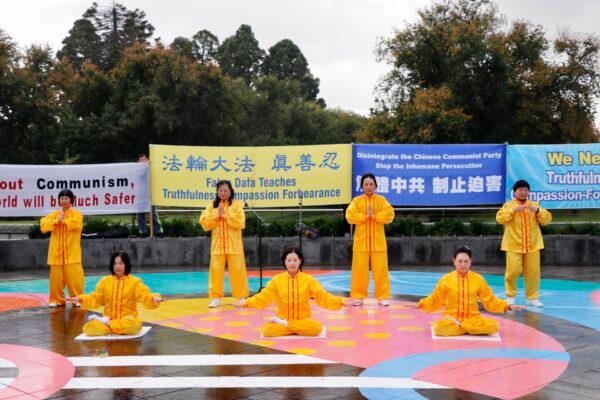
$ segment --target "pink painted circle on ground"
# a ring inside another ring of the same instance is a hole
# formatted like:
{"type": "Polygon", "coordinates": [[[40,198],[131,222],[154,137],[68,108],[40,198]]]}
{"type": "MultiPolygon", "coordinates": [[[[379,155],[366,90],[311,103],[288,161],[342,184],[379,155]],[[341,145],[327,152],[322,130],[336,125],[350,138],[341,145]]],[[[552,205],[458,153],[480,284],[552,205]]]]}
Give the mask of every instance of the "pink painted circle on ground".
{"type": "Polygon", "coordinates": [[[7,293],[0,293],[0,312],[4,311],[8,311],[29,308],[44,306],[48,303],[48,295],[40,294],[7,293]]]}
{"type": "Polygon", "coordinates": [[[568,366],[568,362],[564,361],[545,359],[498,358],[491,359],[466,359],[438,364],[421,370],[414,374],[413,379],[419,380],[490,396],[495,398],[514,399],[537,391],[558,378],[568,366]]]}
{"type": "Polygon", "coordinates": [[[73,378],[75,371],[74,365],[65,357],[61,355],[47,350],[26,346],[0,344],[0,358],[9,361],[14,364],[19,371],[18,376],[6,387],[0,390],[0,398],[6,398],[17,397],[24,400],[28,398],[37,400],[48,397],[61,389],[73,378]]]}
{"type": "Polygon", "coordinates": [[[591,301],[600,306],[600,290],[599,290],[592,292],[590,295],[591,301]]]}

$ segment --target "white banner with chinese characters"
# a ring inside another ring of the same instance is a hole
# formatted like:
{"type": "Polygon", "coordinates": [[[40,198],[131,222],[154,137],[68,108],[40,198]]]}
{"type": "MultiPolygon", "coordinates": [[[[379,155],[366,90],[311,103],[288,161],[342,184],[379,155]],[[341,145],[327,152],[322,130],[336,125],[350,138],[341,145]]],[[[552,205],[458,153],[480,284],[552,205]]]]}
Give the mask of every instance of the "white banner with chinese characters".
{"type": "Polygon", "coordinates": [[[65,165],[0,165],[0,217],[41,216],[59,208],[57,194],[63,189],[69,189],[76,195],[73,207],[83,212],[84,215],[105,214],[127,214],[150,211],[149,190],[149,164],[137,163],[116,163],[114,164],[65,165]]]}
{"type": "Polygon", "coordinates": [[[341,204],[348,203],[351,199],[351,186],[352,152],[350,144],[330,145],[249,147],[207,147],[151,145],[150,149],[152,186],[151,190],[152,204],[164,206],[205,207],[216,195],[215,184],[220,180],[230,180],[234,189],[236,199],[244,201],[253,207],[276,207],[297,206],[302,199],[303,206],[341,204]]]}

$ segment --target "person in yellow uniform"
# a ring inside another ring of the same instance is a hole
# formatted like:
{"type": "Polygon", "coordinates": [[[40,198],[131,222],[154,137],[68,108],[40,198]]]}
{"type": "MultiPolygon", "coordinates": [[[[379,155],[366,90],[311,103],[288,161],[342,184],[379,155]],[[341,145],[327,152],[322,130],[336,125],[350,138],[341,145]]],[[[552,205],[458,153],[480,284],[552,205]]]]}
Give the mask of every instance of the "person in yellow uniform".
{"type": "Polygon", "coordinates": [[[84,292],[84,274],[82,266],[81,241],[81,234],[83,227],[83,216],[81,212],[72,208],[74,201],[74,193],[68,189],[62,189],[58,195],[59,210],[54,211],[40,220],[40,228],[42,233],[51,233],[47,261],[50,267],[49,290],[49,307],[65,306],[64,289],[66,285],[70,297],[76,296],[84,292]]]}
{"type": "Polygon", "coordinates": [[[552,219],[551,213],[543,208],[536,202],[528,200],[530,189],[529,183],[524,180],[519,180],[512,186],[515,198],[505,203],[501,209],[497,212],[496,219],[498,223],[504,225],[504,231],[501,248],[506,254],[505,288],[508,304],[515,304],[515,299],[517,292],[517,278],[523,272],[527,305],[535,307],[543,307],[543,303],[539,299],[540,277],[540,250],[544,248],[543,240],[540,227],[549,224],[552,219]]]}
{"type": "Polygon", "coordinates": [[[370,172],[361,176],[361,186],[363,194],[354,198],[346,211],[346,218],[349,224],[355,225],[351,274],[351,281],[350,298],[359,299],[358,306],[368,297],[369,273],[369,263],[371,267],[375,288],[374,294],[380,305],[389,306],[390,288],[388,265],[387,244],[384,229],[384,225],[392,222],[394,218],[394,210],[385,198],[375,193],[377,185],[375,176],[370,172]]]}
{"type": "Polygon", "coordinates": [[[296,248],[289,248],[282,253],[282,261],[287,271],[274,276],[262,291],[249,298],[241,300],[233,306],[237,307],[262,309],[276,301],[278,308],[278,313],[263,326],[261,334],[265,337],[273,337],[293,335],[310,336],[319,336],[324,326],[317,320],[312,318],[309,300],[313,297],[319,306],[334,311],[346,306],[354,305],[352,300],[346,300],[328,293],[315,278],[308,274],[300,271],[304,261],[301,251],[296,248]]]}
{"type": "Polygon", "coordinates": [[[88,318],[88,322],[83,327],[83,332],[89,336],[102,336],[110,334],[127,335],[134,335],[142,329],[142,322],[137,313],[137,302],[141,303],[145,308],[155,309],[163,299],[158,293],[151,293],[149,289],[140,278],[130,275],[132,266],[128,254],[122,250],[111,255],[109,267],[111,274],[102,278],[98,283],[94,292],[67,299],[72,302],[79,302],[83,308],[92,309],[104,305],[103,317],[92,315],[88,318]]]}
{"type": "Polygon", "coordinates": [[[482,276],[470,270],[472,262],[472,252],[468,247],[464,246],[454,250],[453,261],[456,270],[441,277],[433,292],[427,297],[419,301],[416,307],[426,312],[435,312],[444,307],[443,318],[433,323],[433,330],[437,336],[457,336],[465,334],[478,335],[487,335],[496,333],[499,329],[498,321],[480,315],[478,303],[478,299],[487,311],[495,313],[504,313],[508,310],[522,310],[523,306],[510,305],[505,301],[496,297],[487,283],[482,276]]]}
{"type": "Polygon", "coordinates": [[[224,295],[224,275],[225,263],[228,267],[231,290],[233,297],[240,299],[246,298],[249,294],[248,283],[244,254],[242,236],[242,231],[245,227],[245,216],[242,202],[234,200],[235,194],[230,182],[223,180],[216,183],[217,194],[215,198],[201,214],[199,221],[204,231],[211,231],[211,254],[209,272],[209,286],[208,290],[210,299],[209,308],[221,306],[221,299],[224,295]]]}

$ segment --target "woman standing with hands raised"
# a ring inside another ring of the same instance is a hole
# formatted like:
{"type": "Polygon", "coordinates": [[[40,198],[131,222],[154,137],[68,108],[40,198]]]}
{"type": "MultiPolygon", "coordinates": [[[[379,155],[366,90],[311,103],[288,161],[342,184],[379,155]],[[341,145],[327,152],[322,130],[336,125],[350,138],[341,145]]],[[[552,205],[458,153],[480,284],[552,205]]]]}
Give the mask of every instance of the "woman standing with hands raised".
{"type": "Polygon", "coordinates": [[[210,300],[209,307],[214,308],[221,305],[221,299],[224,295],[224,273],[225,263],[228,267],[232,295],[239,300],[248,297],[248,282],[243,248],[242,231],[245,227],[245,216],[242,202],[234,199],[235,194],[230,181],[222,180],[216,183],[217,192],[214,201],[202,212],[199,222],[205,231],[211,231],[211,257],[209,271],[209,286],[208,291],[210,300]]]}
{"type": "Polygon", "coordinates": [[[363,194],[354,198],[346,211],[346,218],[349,223],[355,225],[352,263],[350,296],[354,299],[360,299],[359,306],[368,296],[369,272],[369,264],[371,268],[375,287],[375,297],[379,300],[379,304],[383,306],[389,306],[390,290],[388,267],[387,246],[384,225],[392,222],[394,218],[394,210],[385,198],[375,193],[377,185],[375,176],[371,173],[366,173],[361,178],[361,185],[363,194]]]}

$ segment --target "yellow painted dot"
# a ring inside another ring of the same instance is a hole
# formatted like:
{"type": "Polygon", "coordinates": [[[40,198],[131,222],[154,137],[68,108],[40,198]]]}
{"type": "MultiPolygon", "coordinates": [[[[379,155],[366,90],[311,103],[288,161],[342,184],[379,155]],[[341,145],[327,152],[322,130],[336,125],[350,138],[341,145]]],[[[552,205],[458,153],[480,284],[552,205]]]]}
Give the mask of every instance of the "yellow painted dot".
{"type": "Polygon", "coordinates": [[[325,328],[329,331],[334,332],[340,332],[349,331],[355,329],[351,326],[328,326],[325,328]]]}
{"type": "Polygon", "coordinates": [[[423,327],[415,326],[403,326],[398,328],[396,328],[400,331],[410,332],[414,332],[423,331],[424,329],[423,327]]]}
{"type": "Polygon", "coordinates": [[[240,316],[255,315],[256,313],[256,311],[252,310],[242,310],[235,313],[235,314],[240,316]]]}
{"type": "Polygon", "coordinates": [[[368,319],[366,320],[362,320],[358,322],[362,325],[382,325],[386,323],[386,321],[382,320],[372,319],[368,319]]]}
{"type": "Polygon", "coordinates": [[[356,342],[351,340],[337,340],[335,341],[330,341],[326,343],[329,344],[329,345],[339,347],[348,347],[355,346],[356,344],[356,342]]]}
{"type": "Polygon", "coordinates": [[[259,346],[266,347],[270,347],[274,345],[275,345],[275,343],[274,341],[266,340],[256,340],[249,343],[259,346]]]}
{"type": "Polygon", "coordinates": [[[253,328],[252,330],[257,332],[261,332],[262,331],[262,327],[255,327],[257,328],[253,328]]]}
{"type": "Polygon", "coordinates": [[[167,327],[182,327],[183,325],[182,323],[176,322],[167,322],[160,324],[167,327]]]}
{"type": "Polygon", "coordinates": [[[191,330],[198,333],[207,333],[212,331],[214,329],[210,328],[195,328],[191,330]]]}
{"type": "Polygon", "coordinates": [[[263,316],[262,319],[266,321],[270,320],[272,317],[273,316],[263,316]]]}
{"type": "Polygon", "coordinates": [[[203,317],[199,318],[199,320],[204,321],[216,321],[221,320],[224,318],[220,316],[209,316],[207,317],[203,317]]]}
{"type": "Polygon", "coordinates": [[[219,308],[213,308],[208,310],[209,313],[221,313],[223,310],[219,308]]]}
{"type": "Polygon", "coordinates": [[[370,339],[389,339],[391,336],[391,334],[386,332],[374,332],[372,333],[368,333],[364,334],[364,337],[370,339]]]}
{"type": "Polygon", "coordinates": [[[223,339],[235,340],[240,338],[241,336],[242,335],[234,334],[221,334],[216,336],[223,339]]]}
{"type": "Polygon", "coordinates": [[[408,319],[413,319],[414,317],[414,315],[408,314],[394,314],[390,316],[390,318],[395,319],[399,319],[403,320],[408,319]]]}
{"type": "Polygon", "coordinates": [[[388,307],[391,309],[402,310],[410,308],[404,305],[394,304],[392,304],[388,307]]]}
{"type": "Polygon", "coordinates": [[[381,311],[376,309],[363,309],[359,311],[362,314],[377,314],[381,313],[381,311]]]}
{"type": "Polygon", "coordinates": [[[246,326],[250,325],[250,323],[245,321],[232,321],[225,323],[226,326],[233,327],[239,327],[246,326]]]}
{"type": "Polygon", "coordinates": [[[331,315],[326,317],[327,319],[332,320],[340,320],[352,318],[349,315],[337,314],[333,315],[331,315]]]}
{"type": "Polygon", "coordinates": [[[294,349],[289,349],[288,351],[295,354],[300,354],[305,355],[314,354],[316,351],[314,349],[306,348],[292,348],[294,349]]]}

